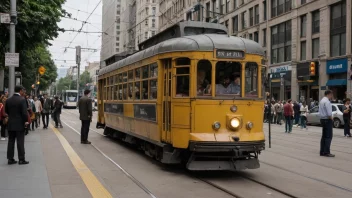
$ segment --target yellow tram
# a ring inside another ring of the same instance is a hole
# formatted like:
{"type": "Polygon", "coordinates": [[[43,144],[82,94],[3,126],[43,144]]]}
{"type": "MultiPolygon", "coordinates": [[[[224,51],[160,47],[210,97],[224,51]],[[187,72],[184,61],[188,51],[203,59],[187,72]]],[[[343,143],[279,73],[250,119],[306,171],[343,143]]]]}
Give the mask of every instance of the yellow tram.
{"type": "Polygon", "coordinates": [[[139,145],[147,154],[166,164],[185,163],[188,170],[235,170],[259,168],[258,156],[265,147],[264,143],[265,139],[263,129],[263,83],[265,71],[262,67],[264,52],[261,46],[253,41],[224,34],[211,33],[186,36],[165,40],[132,55],[100,70],[98,88],[98,125],[105,127],[104,134],[122,139],[127,142],[139,145]]]}

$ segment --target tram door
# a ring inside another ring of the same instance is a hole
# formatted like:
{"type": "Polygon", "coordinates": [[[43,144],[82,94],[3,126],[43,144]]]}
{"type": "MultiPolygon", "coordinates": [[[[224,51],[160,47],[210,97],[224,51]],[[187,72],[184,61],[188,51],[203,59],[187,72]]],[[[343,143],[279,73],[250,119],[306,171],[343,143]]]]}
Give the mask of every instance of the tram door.
{"type": "Polygon", "coordinates": [[[166,59],[162,61],[163,67],[163,84],[162,105],[162,141],[169,143],[171,143],[172,142],[171,137],[172,137],[171,130],[171,103],[172,83],[172,60],[170,59],[166,59]]]}

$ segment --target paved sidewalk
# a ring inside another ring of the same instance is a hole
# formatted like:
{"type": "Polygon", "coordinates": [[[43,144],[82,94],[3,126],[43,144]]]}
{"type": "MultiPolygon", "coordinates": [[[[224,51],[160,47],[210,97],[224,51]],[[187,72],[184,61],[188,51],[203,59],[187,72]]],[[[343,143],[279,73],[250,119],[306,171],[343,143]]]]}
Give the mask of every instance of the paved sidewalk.
{"type": "MultiPolygon", "coordinates": [[[[50,198],[52,197],[44,158],[42,150],[41,140],[39,131],[34,132],[25,137],[25,145],[26,159],[31,162],[27,165],[17,165],[19,164],[9,165],[7,163],[7,141],[0,141],[0,197],[5,198],[50,198]]],[[[15,158],[18,162],[17,151],[17,147],[15,147],[15,158]]]]}

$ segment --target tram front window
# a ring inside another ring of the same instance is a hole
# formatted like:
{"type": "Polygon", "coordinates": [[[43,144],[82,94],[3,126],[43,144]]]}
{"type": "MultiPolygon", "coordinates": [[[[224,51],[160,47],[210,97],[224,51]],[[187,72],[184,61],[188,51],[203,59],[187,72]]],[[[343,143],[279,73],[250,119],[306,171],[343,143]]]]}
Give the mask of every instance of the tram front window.
{"type": "Polygon", "coordinates": [[[76,102],[77,100],[77,93],[68,92],[67,95],[67,101],[70,102],[76,102]]]}
{"type": "Polygon", "coordinates": [[[258,81],[258,65],[255,63],[247,63],[245,67],[245,77],[246,75],[245,82],[245,96],[248,97],[258,97],[258,87],[257,89],[258,81]]]}
{"type": "Polygon", "coordinates": [[[236,96],[240,97],[241,93],[241,64],[237,62],[233,62],[219,61],[216,65],[216,84],[215,88],[216,96],[236,96]]]}

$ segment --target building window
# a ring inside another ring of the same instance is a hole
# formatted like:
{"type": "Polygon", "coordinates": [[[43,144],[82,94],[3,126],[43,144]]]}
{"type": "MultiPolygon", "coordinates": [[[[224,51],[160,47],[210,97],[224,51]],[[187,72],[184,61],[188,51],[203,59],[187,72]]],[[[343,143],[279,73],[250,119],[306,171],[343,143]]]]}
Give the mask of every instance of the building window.
{"type": "Polygon", "coordinates": [[[146,7],[146,16],[150,15],[149,14],[149,7],[146,7]]]}
{"type": "Polygon", "coordinates": [[[254,9],[255,20],[254,23],[255,25],[259,23],[259,5],[256,5],[254,9]]]}
{"type": "Polygon", "coordinates": [[[225,23],[226,28],[228,28],[228,27],[229,23],[228,25],[229,21],[230,20],[226,20],[225,23]]]}
{"type": "Polygon", "coordinates": [[[307,23],[306,25],[307,21],[307,15],[303,15],[305,16],[301,16],[301,37],[305,37],[306,35],[306,27],[307,23]]]}
{"type": "Polygon", "coordinates": [[[145,22],[145,26],[148,26],[148,19],[146,19],[145,22]]]}
{"type": "Polygon", "coordinates": [[[347,2],[343,1],[339,3],[332,6],[331,7],[331,16],[330,35],[330,54],[332,57],[337,56],[345,55],[346,53],[346,3],[347,2]]]}
{"type": "Polygon", "coordinates": [[[249,34],[249,39],[252,40],[253,40],[253,38],[252,34],[249,34]]]}
{"type": "Polygon", "coordinates": [[[272,64],[284,62],[292,60],[291,59],[291,21],[286,21],[286,22],[279,24],[275,26],[271,27],[271,49],[272,53],[271,60],[272,64]]]}
{"type": "Polygon", "coordinates": [[[312,13],[312,31],[313,35],[315,33],[319,33],[320,31],[320,14],[319,10],[312,13]]]}
{"type": "Polygon", "coordinates": [[[152,15],[155,16],[156,14],[156,7],[152,7],[152,15]]]}
{"type": "Polygon", "coordinates": [[[259,37],[258,32],[254,32],[254,41],[258,43],[259,42],[259,38],[257,37],[259,37]]]}
{"type": "Polygon", "coordinates": [[[301,0],[301,5],[305,4],[306,2],[306,0],[301,0]]]}
{"type": "Polygon", "coordinates": [[[237,0],[233,0],[233,4],[234,8],[233,6],[234,10],[237,8],[237,0]]]}
{"type": "Polygon", "coordinates": [[[267,29],[263,29],[263,44],[262,42],[263,47],[266,47],[267,45],[267,38],[266,40],[267,34],[267,29]]]}
{"type": "Polygon", "coordinates": [[[264,20],[267,20],[267,6],[266,1],[263,1],[263,6],[264,12],[263,16],[264,14],[264,20]]]}
{"type": "Polygon", "coordinates": [[[301,60],[306,60],[306,41],[302,41],[304,42],[301,42],[301,60]]]}
{"type": "Polygon", "coordinates": [[[234,33],[238,32],[238,15],[236,15],[236,16],[232,18],[233,22],[233,33],[234,33]]]}
{"type": "Polygon", "coordinates": [[[145,32],[145,39],[149,38],[148,37],[148,32],[145,32]]]}
{"type": "Polygon", "coordinates": [[[247,11],[241,13],[242,26],[242,29],[245,29],[246,27],[246,23],[245,16],[246,12],[247,11]]]}
{"type": "Polygon", "coordinates": [[[206,17],[209,18],[210,16],[210,11],[211,13],[210,8],[210,2],[209,2],[207,3],[206,4],[206,17]]]}
{"type": "Polygon", "coordinates": [[[216,16],[216,0],[213,0],[212,2],[213,14],[213,18],[217,17],[216,16]]]}
{"type": "Polygon", "coordinates": [[[315,38],[317,39],[313,39],[312,42],[312,58],[318,58],[319,54],[319,38],[315,38]]]}
{"type": "Polygon", "coordinates": [[[155,31],[152,31],[152,36],[156,35],[155,34],[155,31]]]}
{"type": "Polygon", "coordinates": [[[291,10],[292,6],[292,4],[291,0],[271,0],[271,17],[275,17],[291,10]]]}
{"type": "Polygon", "coordinates": [[[230,11],[230,0],[226,0],[226,13],[229,13],[230,11]]]}
{"type": "Polygon", "coordinates": [[[253,26],[254,17],[253,16],[253,8],[251,8],[249,9],[250,21],[250,26],[253,26]]]}
{"type": "Polygon", "coordinates": [[[219,0],[220,6],[220,14],[224,14],[225,10],[225,1],[227,0],[219,0]]]}
{"type": "Polygon", "coordinates": [[[155,28],[155,19],[152,19],[152,27],[155,28]]]}

